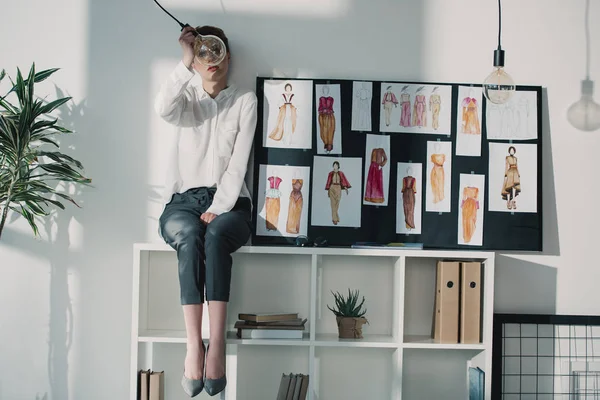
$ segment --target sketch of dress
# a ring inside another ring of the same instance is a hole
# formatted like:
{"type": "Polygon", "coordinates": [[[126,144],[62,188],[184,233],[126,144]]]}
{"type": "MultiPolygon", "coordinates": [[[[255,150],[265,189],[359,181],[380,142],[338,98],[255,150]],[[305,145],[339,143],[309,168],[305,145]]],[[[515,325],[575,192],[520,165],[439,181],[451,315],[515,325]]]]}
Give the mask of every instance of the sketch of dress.
{"type": "Polygon", "coordinates": [[[366,131],[371,131],[371,91],[362,86],[358,91],[356,91],[353,113],[353,130],[366,131]]]}
{"type": "Polygon", "coordinates": [[[435,93],[430,96],[429,103],[429,108],[432,114],[432,126],[435,131],[439,128],[439,115],[441,107],[441,97],[439,94],[435,93]]]}
{"type": "Polygon", "coordinates": [[[416,95],[414,104],[413,108],[412,123],[413,126],[420,126],[418,127],[426,126],[427,122],[427,110],[425,96],[423,95],[416,95]]]}
{"type": "Polygon", "coordinates": [[[267,189],[266,194],[265,206],[266,210],[266,230],[278,230],[278,223],[280,211],[280,201],[281,193],[279,189],[279,186],[283,179],[275,176],[268,177],[270,187],[267,189]]]}
{"type": "Polygon", "coordinates": [[[336,121],[333,108],[334,100],[332,96],[322,96],[319,100],[318,114],[319,114],[318,118],[320,130],[320,136],[324,144],[324,149],[328,152],[332,151],[333,147],[333,141],[335,130],[336,121]]]}
{"type": "Polygon", "coordinates": [[[277,122],[275,127],[268,137],[272,139],[278,141],[285,137],[289,140],[294,132],[295,132],[297,119],[297,110],[292,101],[295,94],[289,93],[283,93],[279,108],[279,112],[277,122]]]}
{"type": "Polygon", "coordinates": [[[373,203],[383,203],[385,200],[384,196],[383,173],[383,168],[387,161],[387,156],[383,148],[373,148],[371,156],[371,162],[368,174],[364,199],[365,201],[373,203]]]}
{"type": "Polygon", "coordinates": [[[443,165],[445,161],[445,154],[432,154],[431,160],[434,165],[430,175],[431,181],[431,185],[433,196],[433,204],[443,201],[445,197],[444,191],[445,185],[445,176],[443,165]]]}
{"type": "Polygon", "coordinates": [[[400,126],[406,127],[410,127],[411,125],[411,113],[410,94],[405,93],[401,95],[401,113],[400,126]]]}
{"type": "Polygon", "coordinates": [[[297,234],[300,232],[300,223],[303,205],[303,198],[301,190],[303,185],[303,179],[292,179],[292,190],[290,194],[289,203],[288,214],[286,228],[286,233],[297,234]]]}
{"type": "Polygon", "coordinates": [[[470,97],[465,97],[461,105],[462,107],[462,133],[469,134],[480,134],[481,132],[478,114],[478,108],[477,99],[470,97]]]}
{"type": "Polygon", "coordinates": [[[510,155],[506,156],[505,173],[501,195],[504,200],[512,200],[519,195],[521,191],[520,178],[517,161],[517,157],[510,155]],[[513,190],[514,192],[514,198],[513,195],[513,190]]]}
{"type": "Polygon", "coordinates": [[[329,172],[325,188],[328,192],[328,196],[330,200],[331,209],[332,213],[332,221],[334,225],[338,224],[340,220],[339,213],[338,214],[340,202],[342,195],[342,191],[351,188],[350,184],[343,172],[338,170],[329,172]]]}
{"type": "Polygon", "coordinates": [[[403,178],[402,195],[403,193],[403,205],[405,220],[406,228],[411,229],[415,229],[414,214],[415,203],[416,185],[416,179],[411,176],[407,176],[403,178]]]}
{"type": "Polygon", "coordinates": [[[463,239],[465,243],[469,243],[476,229],[477,211],[479,208],[479,203],[478,199],[479,189],[475,187],[470,187],[466,186],[463,191],[463,198],[461,203],[462,213],[463,239]]]}
{"type": "Polygon", "coordinates": [[[394,93],[389,90],[388,88],[388,90],[384,95],[382,103],[383,106],[385,111],[385,118],[386,126],[389,126],[391,122],[391,114],[393,107],[397,107],[398,101],[394,93]]]}
{"type": "Polygon", "coordinates": [[[516,106],[515,115],[516,113],[516,136],[522,138],[529,138],[528,126],[529,118],[529,102],[525,97],[521,97],[521,98],[516,106]]]}

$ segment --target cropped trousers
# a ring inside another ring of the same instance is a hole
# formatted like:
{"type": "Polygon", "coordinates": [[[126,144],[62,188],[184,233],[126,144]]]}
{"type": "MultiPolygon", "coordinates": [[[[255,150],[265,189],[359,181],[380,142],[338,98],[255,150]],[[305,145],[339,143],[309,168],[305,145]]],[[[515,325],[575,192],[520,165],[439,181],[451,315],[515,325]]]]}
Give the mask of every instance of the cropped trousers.
{"type": "Polygon", "coordinates": [[[166,206],[159,220],[160,234],[167,244],[177,251],[181,305],[201,304],[205,301],[229,301],[231,280],[232,254],[247,242],[251,234],[251,199],[244,197],[240,197],[231,211],[221,214],[207,225],[199,218],[211,205],[216,189],[202,187],[191,189],[183,193],[176,193],[166,206]]]}

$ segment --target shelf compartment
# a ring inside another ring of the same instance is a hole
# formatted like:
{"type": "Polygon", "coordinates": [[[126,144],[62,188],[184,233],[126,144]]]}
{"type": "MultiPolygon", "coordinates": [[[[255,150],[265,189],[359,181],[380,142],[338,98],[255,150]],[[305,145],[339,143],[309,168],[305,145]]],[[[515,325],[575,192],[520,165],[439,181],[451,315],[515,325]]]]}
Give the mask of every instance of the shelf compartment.
{"type": "Polygon", "coordinates": [[[340,339],[337,334],[317,334],[314,342],[314,346],[319,347],[351,347],[374,348],[397,348],[398,344],[392,335],[363,335],[364,339],[340,339]]]}
{"type": "MultiPolygon", "coordinates": [[[[268,345],[291,346],[308,346],[310,343],[308,332],[304,332],[303,339],[239,339],[236,335],[236,331],[229,331],[227,334],[227,339],[226,343],[232,345],[268,345]]],[[[175,343],[186,344],[186,332],[178,330],[147,330],[139,333],[138,342],[153,343],[175,343]]],[[[207,341],[206,337],[204,340],[207,341]]]]}
{"type": "Polygon", "coordinates": [[[431,336],[425,335],[406,335],[403,342],[402,347],[406,348],[423,349],[444,349],[467,350],[485,350],[484,344],[466,344],[458,343],[454,344],[450,343],[436,343],[431,336]]]}

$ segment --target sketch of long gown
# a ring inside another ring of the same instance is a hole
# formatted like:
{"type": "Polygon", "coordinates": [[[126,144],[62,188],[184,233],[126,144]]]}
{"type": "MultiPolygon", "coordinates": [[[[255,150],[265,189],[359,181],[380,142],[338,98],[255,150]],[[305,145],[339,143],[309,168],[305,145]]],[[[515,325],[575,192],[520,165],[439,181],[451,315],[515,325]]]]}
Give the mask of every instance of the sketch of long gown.
{"type": "Polygon", "coordinates": [[[463,198],[461,203],[462,213],[463,239],[465,243],[469,243],[476,229],[477,211],[479,208],[479,203],[478,199],[479,189],[475,187],[465,187],[463,191],[463,198]]]}
{"type": "Polygon", "coordinates": [[[383,172],[382,168],[387,162],[387,156],[383,148],[373,148],[371,155],[371,163],[369,168],[364,199],[365,201],[373,203],[383,203],[385,200],[384,195],[383,172]]]}
{"type": "Polygon", "coordinates": [[[462,108],[462,133],[469,134],[480,134],[481,132],[479,119],[478,114],[478,104],[476,98],[466,97],[461,104],[462,108]]]}
{"type": "Polygon", "coordinates": [[[336,120],[333,109],[334,99],[330,96],[323,96],[319,98],[318,119],[320,131],[320,136],[323,142],[325,150],[329,152],[333,150],[333,142],[336,126],[336,120]]]}
{"type": "Polygon", "coordinates": [[[342,195],[342,190],[346,190],[352,187],[351,186],[348,180],[343,172],[338,170],[329,172],[325,188],[328,192],[328,196],[330,200],[330,204],[332,213],[332,221],[335,226],[340,222],[339,212],[338,214],[341,199],[342,195]]]}
{"type": "Polygon", "coordinates": [[[288,215],[286,227],[286,232],[293,234],[298,234],[300,231],[300,223],[303,206],[303,198],[301,190],[303,185],[303,179],[292,179],[292,190],[290,194],[289,200],[288,215]]]}
{"type": "Polygon", "coordinates": [[[501,195],[504,200],[513,200],[513,188],[515,193],[514,197],[518,196],[521,191],[520,178],[517,161],[517,157],[510,155],[506,156],[505,171],[505,175],[501,195]]]}
{"type": "Polygon", "coordinates": [[[291,135],[295,132],[297,119],[297,110],[292,101],[295,94],[283,93],[279,108],[279,112],[275,128],[270,132],[269,138],[279,141],[286,136],[289,140],[291,135]]]}
{"type": "Polygon", "coordinates": [[[266,194],[265,206],[266,210],[266,230],[277,230],[280,211],[280,203],[281,191],[279,190],[279,186],[283,179],[275,176],[268,177],[270,187],[267,189],[266,194]]]}
{"type": "Polygon", "coordinates": [[[400,126],[406,127],[410,127],[411,125],[411,111],[410,94],[404,93],[401,96],[401,113],[400,126]]]}
{"type": "Polygon", "coordinates": [[[431,187],[433,195],[433,204],[440,202],[444,200],[445,194],[444,195],[445,175],[443,165],[445,161],[445,154],[432,154],[431,161],[434,165],[431,172],[430,176],[431,182],[431,187]]]}
{"type": "Polygon", "coordinates": [[[411,176],[407,176],[403,178],[402,195],[403,193],[403,207],[405,219],[406,228],[415,229],[414,212],[415,205],[416,183],[416,179],[411,176]]]}
{"type": "Polygon", "coordinates": [[[439,128],[439,115],[441,107],[441,97],[439,94],[435,93],[430,96],[429,105],[430,110],[432,114],[432,126],[435,131],[439,128]]]}
{"type": "Polygon", "coordinates": [[[356,91],[356,93],[354,101],[352,129],[360,131],[371,131],[371,105],[372,95],[369,90],[363,87],[356,91]]]}
{"type": "Polygon", "coordinates": [[[416,95],[414,104],[413,108],[412,122],[412,126],[417,126],[421,127],[427,125],[427,110],[425,96],[423,95],[416,95]]]}

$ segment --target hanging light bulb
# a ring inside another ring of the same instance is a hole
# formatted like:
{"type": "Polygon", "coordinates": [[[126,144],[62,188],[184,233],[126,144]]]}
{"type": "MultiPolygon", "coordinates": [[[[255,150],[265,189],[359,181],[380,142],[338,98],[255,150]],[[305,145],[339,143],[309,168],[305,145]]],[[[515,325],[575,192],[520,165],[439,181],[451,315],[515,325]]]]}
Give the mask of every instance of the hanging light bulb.
{"type": "Polygon", "coordinates": [[[514,93],[516,88],[515,84],[512,78],[504,69],[505,52],[501,47],[501,0],[498,0],[499,12],[499,22],[498,47],[494,52],[494,70],[485,80],[483,84],[483,92],[487,100],[496,104],[502,104],[508,102],[514,93]]]}
{"type": "Polygon", "coordinates": [[[600,128],[600,105],[593,100],[593,81],[586,79],[582,81],[581,89],[582,93],[580,100],[570,106],[567,112],[567,118],[571,125],[580,130],[585,131],[593,131],[600,128]]]}
{"type": "Polygon", "coordinates": [[[577,102],[570,106],[567,112],[567,118],[570,124],[577,129],[584,131],[593,131],[600,128],[600,105],[593,100],[594,83],[590,78],[589,72],[590,68],[590,48],[589,25],[589,0],[586,0],[586,17],[585,21],[586,43],[586,77],[581,84],[581,97],[577,102]]]}

